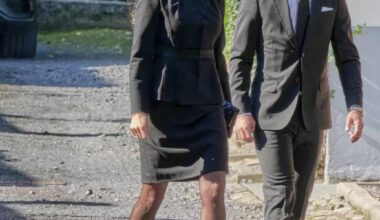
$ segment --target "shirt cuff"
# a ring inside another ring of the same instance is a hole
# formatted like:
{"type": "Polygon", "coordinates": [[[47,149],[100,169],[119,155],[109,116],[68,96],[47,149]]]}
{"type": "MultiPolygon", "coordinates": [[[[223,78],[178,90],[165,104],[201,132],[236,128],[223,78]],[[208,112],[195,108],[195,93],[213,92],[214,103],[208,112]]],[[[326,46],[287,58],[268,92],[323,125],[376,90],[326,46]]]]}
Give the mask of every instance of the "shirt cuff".
{"type": "Polygon", "coordinates": [[[349,112],[354,111],[359,111],[362,115],[364,111],[362,106],[358,105],[351,105],[349,109],[348,110],[349,112]]]}
{"type": "Polygon", "coordinates": [[[243,116],[252,116],[252,114],[250,113],[241,113],[243,114],[239,114],[238,117],[243,116]]]}

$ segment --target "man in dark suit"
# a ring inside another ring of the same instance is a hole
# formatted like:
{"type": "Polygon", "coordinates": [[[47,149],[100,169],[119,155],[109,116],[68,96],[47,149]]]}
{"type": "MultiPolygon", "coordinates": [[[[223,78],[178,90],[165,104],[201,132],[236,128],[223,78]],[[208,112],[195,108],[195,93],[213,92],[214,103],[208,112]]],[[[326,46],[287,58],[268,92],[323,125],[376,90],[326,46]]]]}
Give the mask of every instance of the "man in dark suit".
{"type": "Polygon", "coordinates": [[[264,176],[265,218],[270,220],[289,219],[304,219],[308,201],[312,189],[321,143],[323,130],[331,127],[329,92],[327,69],[329,44],[332,43],[334,54],[346,100],[348,112],[346,128],[352,142],[359,141],[363,127],[362,110],[363,97],[360,64],[358,52],[353,42],[350,18],[345,0],[241,0],[230,64],[230,81],[233,103],[242,111],[236,122],[235,131],[238,138],[247,142],[255,141],[258,155],[264,176]],[[257,66],[253,81],[251,84],[251,71],[255,54],[256,54],[257,66]]]}

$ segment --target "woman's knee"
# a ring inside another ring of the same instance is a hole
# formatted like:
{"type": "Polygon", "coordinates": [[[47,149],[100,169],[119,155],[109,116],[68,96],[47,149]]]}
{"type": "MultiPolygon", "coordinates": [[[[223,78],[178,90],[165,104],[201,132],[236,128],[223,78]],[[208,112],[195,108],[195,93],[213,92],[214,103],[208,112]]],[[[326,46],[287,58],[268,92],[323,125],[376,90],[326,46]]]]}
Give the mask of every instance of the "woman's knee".
{"type": "Polygon", "coordinates": [[[214,184],[211,184],[201,190],[201,195],[202,203],[207,204],[214,204],[223,201],[224,195],[224,187],[217,183],[212,183],[214,184]]]}
{"type": "Polygon", "coordinates": [[[161,201],[162,201],[166,191],[166,185],[147,185],[143,186],[140,198],[141,202],[143,202],[146,206],[149,209],[160,205],[161,201]]]}
{"type": "Polygon", "coordinates": [[[202,177],[200,181],[200,191],[201,199],[203,204],[214,204],[218,203],[223,202],[224,198],[225,188],[225,173],[216,174],[215,175],[202,177]]]}

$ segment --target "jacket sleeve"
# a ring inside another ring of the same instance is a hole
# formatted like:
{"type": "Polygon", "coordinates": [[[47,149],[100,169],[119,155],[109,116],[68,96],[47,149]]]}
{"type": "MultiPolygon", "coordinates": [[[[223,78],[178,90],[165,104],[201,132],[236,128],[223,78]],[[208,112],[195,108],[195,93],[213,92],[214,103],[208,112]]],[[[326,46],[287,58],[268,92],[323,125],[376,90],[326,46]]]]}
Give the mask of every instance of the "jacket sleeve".
{"type": "Polygon", "coordinates": [[[159,7],[158,0],[138,0],[136,4],[135,15],[135,22],[133,38],[133,43],[131,51],[130,70],[130,85],[131,107],[131,113],[133,114],[139,112],[149,113],[149,108],[151,96],[152,73],[156,34],[158,29],[159,11],[159,7]]]}
{"type": "MultiPolygon", "coordinates": [[[[225,30],[224,25],[222,25],[223,27],[222,31],[215,44],[214,52],[215,54],[215,60],[218,73],[221,84],[222,90],[223,90],[224,100],[227,101],[231,102],[231,96],[227,67],[225,57],[223,51],[224,53],[225,43],[226,45],[225,30]]],[[[223,17],[224,19],[225,11],[225,0],[221,0],[220,3],[221,8],[223,17]]]]}
{"type": "Polygon", "coordinates": [[[353,42],[353,37],[352,32],[351,21],[347,5],[345,0],[338,0],[337,10],[336,15],[332,37],[332,45],[334,52],[337,67],[338,67],[341,82],[345,96],[347,108],[349,108],[354,105],[363,106],[363,93],[362,89],[361,66],[358,51],[356,47],[353,42]]]}
{"type": "Polygon", "coordinates": [[[241,0],[239,8],[238,16],[236,21],[236,25],[229,69],[230,71],[230,81],[232,97],[232,103],[240,110],[240,114],[251,113],[252,108],[251,99],[249,96],[249,92],[251,85],[251,72],[254,56],[259,35],[260,21],[259,9],[256,0],[241,0]]]}

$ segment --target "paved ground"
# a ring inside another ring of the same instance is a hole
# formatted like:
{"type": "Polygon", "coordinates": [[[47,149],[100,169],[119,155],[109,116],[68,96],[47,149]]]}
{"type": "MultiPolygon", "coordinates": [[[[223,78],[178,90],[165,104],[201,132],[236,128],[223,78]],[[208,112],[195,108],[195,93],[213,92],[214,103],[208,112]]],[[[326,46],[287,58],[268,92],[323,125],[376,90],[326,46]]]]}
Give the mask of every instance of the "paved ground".
{"type": "MultiPolygon", "coordinates": [[[[140,175],[138,148],[135,141],[127,132],[129,121],[129,100],[127,92],[128,82],[128,58],[95,51],[76,53],[68,51],[58,51],[42,43],[37,58],[30,60],[0,60],[0,219],[127,219],[133,203],[138,198],[140,175]]],[[[158,214],[158,219],[199,219],[199,202],[196,183],[177,183],[171,184],[166,198],[158,214]]],[[[244,188],[236,184],[228,184],[227,208],[229,219],[261,219],[262,207],[244,188]]]]}
{"type": "MultiPolygon", "coordinates": [[[[337,184],[328,184],[322,183],[320,180],[315,183],[306,214],[306,220],[363,220],[365,219],[361,212],[354,208],[342,197],[338,197],[337,192],[337,184]]],[[[241,148],[235,148],[233,143],[230,147],[230,151],[234,156],[230,157],[231,174],[231,179],[236,178],[236,181],[242,178],[242,185],[263,202],[264,198],[262,189],[263,185],[262,180],[262,174],[259,168],[255,167],[258,165],[258,161],[254,152],[254,146],[250,145],[245,145],[241,148]],[[236,156],[241,155],[240,151],[244,152],[245,159],[237,160],[236,156]],[[241,166],[245,167],[243,170],[241,166]]]]}

